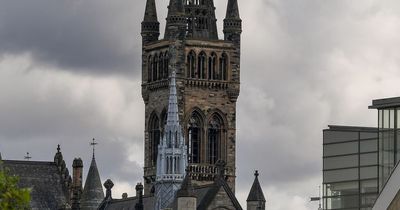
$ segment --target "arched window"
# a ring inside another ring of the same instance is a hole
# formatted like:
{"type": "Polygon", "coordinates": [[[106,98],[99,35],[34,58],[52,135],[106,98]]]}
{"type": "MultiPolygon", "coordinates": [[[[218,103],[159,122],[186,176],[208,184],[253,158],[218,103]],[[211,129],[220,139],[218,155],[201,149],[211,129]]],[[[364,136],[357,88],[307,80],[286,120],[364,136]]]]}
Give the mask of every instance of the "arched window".
{"type": "Polygon", "coordinates": [[[153,57],[149,56],[148,61],[148,82],[151,82],[152,80],[152,73],[153,65],[152,58],[153,57]]]}
{"type": "Polygon", "coordinates": [[[220,157],[221,153],[221,145],[223,136],[223,123],[222,119],[218,114],[214,114],[210,121],[209,120],[208,129],[208,154],[208,162],[211,164],[215,164],[220,157]]]}
{"type": "Polygon", "coordinates": [[[168,76],[169,66],[169,56],[168,52],[169,51],[165,52],[163,59],[164,59],[163,66],[164,64],[163,71],[163,78],[166,79],[167,79],[169,75],[168,76]]]}
{"type": "Polygon", "coordinates": [[[200,163],[201,145],[202,134],[203,122],[201,117],[197,112],[193,112],[188,124],[188,149],[189,163],[200,163]]]}
{"type": "Polygon", "coordinates": [[[221,79],[223,80],[227,80],[228,76],[227,77],[228,71],[227,73],[228,67],[228,56],[224,53],[223,53],[220,59],[220,67],[221,79]]]}
{"type": "Polygon", "coordinates": [[[151,118],[150,116],[149,127],[149,135],[150,155],[150,159],[153,166],[154,166],[157,164],[158,146],[160,142],[160,127],[159,118],[154,114],[152,114],[151,118]]]}
{"type": "Polygon", "coordinates": [[[158,55],[155,55],[153,59],[153,61],[152,68],[153,66],[152,73],[152,81],[156,81],[158,77],[157,73],[158,69],[158,55]]]}
{"type": "Polygon", "coordinates": [[[192,51],[188,54],[187,59],[187,74],[189,78],[195,78],[196,76],[196,72],[194,71],[196,71],[195,67],[196,61],[195,62],[196,56],[194,51],[192,51]]]}
{"type": "Polygon", "coordinates": [[[203,52],[201,52],[199,56],[198,63],[198,78],[203,79],[207,78],[206,77],[205,75],[206,73],[206,54],[203,52]]]}
{"type": "Polygon", "coordinates": [[[208,77],[211,81],[212,80],[218,79],[218,75],[219,75],[217,71],[217,57],[215,53],[213,53],[212,52],[211,57],[209,57],[208,73],[208,77]]]}
{"type": "Polygon", "coordinates": [[[163,78],[164,70],[164,60],[163,55],[161,52],[159,56],[158,67],[158,80],[162,79],[163,78]]]}

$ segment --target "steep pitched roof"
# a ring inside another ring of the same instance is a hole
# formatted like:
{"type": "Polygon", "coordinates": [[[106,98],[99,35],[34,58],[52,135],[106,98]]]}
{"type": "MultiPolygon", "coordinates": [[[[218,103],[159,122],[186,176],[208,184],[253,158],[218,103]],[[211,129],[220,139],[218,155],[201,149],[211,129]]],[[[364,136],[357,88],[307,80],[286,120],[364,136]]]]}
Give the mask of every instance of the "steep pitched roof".
{"type": "Polygon", "coordinates": [[[177,193],[177,197],[195,197],[194,192],[194,191],[191,180],[190,176],[187,174],[182,184],[180,189],[179,189],[177,193]]]}
{"type": "Polygon", "coordinates": [[[102,186],[100,177],[97,166],[94,156],[93,156],[86,180],[84,188],[82,195],[81,204],[82,209],[90,209],[94,208],[97,209],[97,208],[103,200],[104,198],[104,194],[102,186]]]}
{"type": "Polygon", "coordinates": [[[158,22],[156,6],[155,0],[147,0],[146,5],[144,19],[145,22],[158,22]]]}
{"type": "Polygon", "coordinates": [[[22,188],[31,188],[31,205],[30,203],[32,209],[41,209],[45,210],[52,209],[59,209],[64,206],[68,204],[68,188],[64,185],[66,181],[55,162],[50,162],[25,161],[5,160],[3,162],[4,167],[8,170],[11,175],[19,176],[19,181],[18,185],[22,188]]]}
{"type": "Polygon", "coordinates": [[[255,173],[255,179],[252,186],[248,196],[247,201],[263,201],[265,202],[266,200],[264,196],[263,192],[258,179],[259,174],[257,170],[255,173]]]}
{"type": "Polygon", "coordinates": [[[237,0],[228,0],[228,3],[226,15],[226,19],[240,19],[239,9],[237,0]]]}

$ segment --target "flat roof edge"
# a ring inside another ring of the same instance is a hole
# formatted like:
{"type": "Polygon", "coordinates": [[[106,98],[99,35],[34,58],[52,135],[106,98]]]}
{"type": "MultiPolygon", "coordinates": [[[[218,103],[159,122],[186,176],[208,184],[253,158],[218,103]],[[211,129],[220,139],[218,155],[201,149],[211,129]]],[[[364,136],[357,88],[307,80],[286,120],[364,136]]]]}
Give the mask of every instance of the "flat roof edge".
{"type": "Polygon", "coordinates": [[[388,98],[376,99],[372,101],[372,105],[371,105],[367,108],[372,109],[378,109],[394,107],[400,107],[400,97],[390,97],[392,98],[388,98]]]}
{"type": "Polygon", "coordinates": [[[338,130],[347,131],[378,131],[378,127],[356,126],[338,125],[328,125],[328,128],[323,130],[330,131],[338,130]]]}

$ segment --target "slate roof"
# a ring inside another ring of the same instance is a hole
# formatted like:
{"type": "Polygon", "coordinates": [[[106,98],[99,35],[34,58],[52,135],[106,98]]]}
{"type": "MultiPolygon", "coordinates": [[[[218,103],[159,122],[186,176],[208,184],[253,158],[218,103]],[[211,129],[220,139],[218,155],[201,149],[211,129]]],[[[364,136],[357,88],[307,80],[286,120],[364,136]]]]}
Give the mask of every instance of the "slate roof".
{"type": "Polygon", "coordinates": [[[257,170],[255,173],[255,179],[252,186],[248,196],[247,201],[263,201],[265,202],[266,200],[264,196],[263,192],[258,179],[259,174],[257,170]]]}
{"type": "MultiPolygon", "coordinates": [[[[234,206],[238,210],[243,210],[239,203],[234,194],[224,179],[218,179],[213,183],[208,185],[198,186],[193,187],[193,193],[197,200],[197,210],[204,210],[208,208],[208,207],[215,198],[220,189],[223,188],[226,192],[228,196],[231,200],[234,206]]],[[[106,204],[104,204],[104,210],[135,210],[135,206],[138,201],[138,197],[132,197],[125,199],[113,199],[106,204]]],[[[153,196],[144,196],[143,199],[144,209],[148,210],[154,209],[155,199],[153,196]]],[[[176,198],[172,204],[169,208],[176,209],[177,203],[176,198]]]]}
{"type": "Polygon", "coordinates": [[[68,189],[65,184],[65,181],[55,162],[51,162],[25,161],[5,160],[3,162],[4,168],[8,170],[11,175],[19,176],[19,187],[24,188],[31,188],[31,208],[34,210],[49,210],[58,209],[66,205],[68,200],[68,189]]]}
{"type": "MultiPolygon", "coordinates": [[[[108,210],[135,210],[135,207],[139,200],[139,198],[137,197],[129,197],[131,198],[121,199],[113,199],[107,203],[102,205],[104,205],[104,208],[101,209],[108,210]]],[[[144,209],[150,209],[148,210],[154,209],[155,199],[153,196],[145,196],[144,195],[143,200],[144,209]]]]}
{"type": "Polygon", "coordinates": [[[102,186],[101,181],[96,162],[94,156],[93,156],[91,164],[89,169],[81,199],[81,208],[84,209],[97,209],[97,208],[101,203],[104,199],[104,194],[102,186]]]}

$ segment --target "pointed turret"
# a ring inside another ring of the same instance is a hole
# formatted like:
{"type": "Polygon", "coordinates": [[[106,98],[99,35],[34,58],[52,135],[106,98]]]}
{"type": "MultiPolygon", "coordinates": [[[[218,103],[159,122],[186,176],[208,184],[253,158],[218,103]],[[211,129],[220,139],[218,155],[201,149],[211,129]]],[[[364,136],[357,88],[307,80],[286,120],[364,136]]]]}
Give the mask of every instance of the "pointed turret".
{"type": "Polygon", "coordinates": [[[264,194],[258,179],[259,174],[258,171],[255,171],[255,179],[252,186],[249,194],[247,200],[247,210],[265,210],[265,204],[266,200],[264,196],[264,194]]]}
{"type": "Polygon", "coordinates": [[[242,30],[242,21],[240,18],[239,9],[237,0],[228,0],[228,4],[227,8],[226,17],[224,20],[224,29],[223,29],[225,37],[225,40],[231,41],[240,46],[240,37],[242,30]]]}
{"type": "Polygon", "coordinates": [[[141,33],[144,45],[158,40],[160,33],[159,24],[160,26],[159,20],[158,22],[155,0],[147,0],[145,12],[144,19],[142,23],[142,29],[141,33]]]}
{"type": "Polygon", "coordinates": [[[177,39],[181,40],[185,37],[186,33],[186,27],[187,21],[185,15],[184,7],[183,2],[182,0],[170,0],[170,2],[168,8],[168,15],[166,19],[165,39],[177,39]]]}
{"type": "Polygon", "coordinates": [[[94,147],[97,143],[96,144],[93,139],[93,143],[90,144],[93,146],[93,154],[91,163],[86,180],[81,199],[81,209],[84,210],[96,210],[102,202],[104,199],[104,194],[102,186],[101,181],[96,162],[95,157],[94,151],[94,147]]]}

